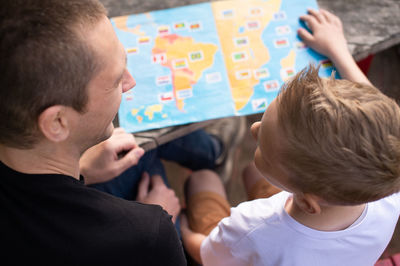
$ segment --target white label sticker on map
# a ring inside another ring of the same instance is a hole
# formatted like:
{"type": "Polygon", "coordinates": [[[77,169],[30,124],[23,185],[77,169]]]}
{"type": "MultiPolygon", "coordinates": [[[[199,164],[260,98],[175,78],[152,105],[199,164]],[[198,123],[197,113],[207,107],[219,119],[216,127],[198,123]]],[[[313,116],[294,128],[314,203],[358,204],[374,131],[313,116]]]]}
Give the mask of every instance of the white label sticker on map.
{"type": "Polygon", "coordinates": [[[159,100],[162,102],[169,102],[173,100],[174,99],[173,92],[167,92],[159,94],[159,100]]]}
{"type": "Polygon", "coordinates": [[[244,61],[248,59],[247,54],[246,52],[234,52],[236,53],[232,53],[232,60],[235,62],[239,62],[244,61]]]}
{"type": "Polygon", "coordinates": [[[212,73],[206,74],[206,82],[209,83],[216,83],[221,81],[222,79],[221,73],[219,72],[216,72],[212,73]]]}
{"type": "Polygon", "coordinates": [[[281,12],[274,13],[273,18],[275,20],[285,20],[287,17],[285,12],[283,11],[279,11],[281,12]]]}
{"type": "Polygon", "coordinates": [[[286,81],[289,78],[293,77],[295,74],[295,69],[293,68],[285,68],[281,69],[280,73],[282,80],[286,81]]]}
{"type": "Polygon", "coordinates": [[[254,77],[257,79],[262,79],[266,78],[270,76],[269,70],[266,68],[262,68],[254,70],[254,77]]]}
{"type": "Polygon", "coordinates": [[[284,48],[289,46],[289,42],[288,38],[280,38],[282,39],[278,39],[274,40],[274,44],[275,48],[284,48]]]}
{"type": "Polygon", "coordinates": [[[234,42],[235,46],[240,47],[247,46],[249,43],[248,37],[237,37],[239,38],[234,38],[234,42]]]}
{"type": "Polygon", "coordinates": [[[275,28],[275,30],[278,35],[286,35],[291,33],[291,29],[290,26],[286,25],[284,26],[279,26],[275,28]]]}
{"type": "Polygon", "coordinates": [[[183,89],[177,90],[177,98],[180,99],[184,99],[189,98],[193,96],[193,93],[192,88],[187,88],[189,89],[183,89]]]}
{"type": "Polygon", "coordinates": [[[188,64],[186,58],[181,58],[183,59],[178,59],[172,60],[172,67],[175,69],[183,69],[188,67],[188,64]]]}
{"type": "Polygon", "coordinates": [[[246,29],[250,31],[253,30],[258,30],[260,27],[259,21],[255,20],[256,21],[248,21],[246,24],[246,29]]]}
{"type": "Polygon", "coordinates": [[[201,51],[190,52],[189,54],[189,58],[191,62],[200,61],[204,59],[203,52],[204,51],[199,50],[201,51]]]}
{"type": "Polygon", "coordinates": [[[166,75],[164,76],[160,76],[156,77],[156,84],[157,86],[161,86],[171,84],[171,77],[170,75],[166,75]]]}
{"type": "Polygon", "coordinates": [[[240,71],[236,71],[235,76],[236,74],[236,79],[239,80],[247,79],[251,78],[251,71],[249,70],[238,70],[240,71]]]}
{"type": "Polygon", "coordinates": [[[252,16],[261,16],[263,13],[263,9],[259,7],[253,7],[255,8],[251,8],[249,11],[249,14],[252,16]]]}
{"type": "Polygon", "coordinates": [[[266,92],[274,91],[279,90],[279,84],[277,80],[269,80],[271,81],[267,81],[263,83],[264,88],[266,92]]]}
{"type": "Polygon", "coordinates": [[[259,99],[252,100],[252,107],[254,111],[258,111],[265,110],[267,106],[267,99],[263,98],[259,99]]]}
{"type": "Polygon", "coordinates": [[[221,13],[221,18],[224,19],[230,19],[234,18],[235,14],[233,9],[229,9],[227,10],[222,10],[221,13]]]}
{"type": "Polygon", "coordinates": [[[192,22],[191,24],[190,22],[189,29],[192,31],[198,31],[202,29],[202,26],[200,22],[192,22]]]}
{"type": "Polygon", "coordinates": [[[139,37],[137,40],[137,41],[139,45],[150,44],[151,40],[151,37],[149,36],[141,36],[143,37],[139,37]]]}
{"type": "Polygon", "coordinates": [[[153,54],[152,57],[152,63],[157,64],[163,64],[167,62],[167,58],[166,53],[160,53],[158,54],[153,54]]]}
{"type": "Polygon", "coordinates": [[[296,49],[299,50],[303,50],[307,49],[307,45],[305,43],[301,42],[296,42],[295,45],[296,49]]]}
{"type": "Polygon", "coordinates": [[[333,67],[333,63],[328,59],[324,60],[319,61],[319,64],[321,64],[323,68],[329,68],[333,67]]]}
{"type": "Polygon", "coordinates": [[[186,29],[186,22],[178,22],[174,23],[174,30],[178,31],[186,29]]]}
{"type": "Polygon", "coordinates": [[[166,25],[162,25],[158,27],[157,31],[160,36],[161,34],[161,36],[170,34],[170,26],[166,25]]]}
{"type": "Polygon", "coordinates": [[[139,53],[139,48],[137,47],[131,47],[126,49],[126,53],[130,55],[137,54],[139,53]]]}

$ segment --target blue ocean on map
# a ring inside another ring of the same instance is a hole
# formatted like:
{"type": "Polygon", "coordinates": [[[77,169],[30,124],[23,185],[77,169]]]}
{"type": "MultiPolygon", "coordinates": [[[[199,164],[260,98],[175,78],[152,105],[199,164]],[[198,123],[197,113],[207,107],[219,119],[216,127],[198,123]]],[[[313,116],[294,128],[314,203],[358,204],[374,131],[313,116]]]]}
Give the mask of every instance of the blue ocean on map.
{"type": "Polygon", "coordinates": [[[199,121],[234,115],[232,97],[229,89],[222,90],[221,88],[229,88],[229,84],[225,71],[224,63],[220,47],[215,53],[213,65],[205,70],[202,76],[192,87],[192,96],[185,99],[185,106],[183,111],[178,110],[174,101],[162,103],[163,107],[161,112],[155,112],[151,120],[143,112],[147,106],[159,103],[159,93],[173,91],[172,83],[164,86],[156,86],[155,77],[172,75],[171,70],[159,64],[152,63],[151,59],[152,49],[154,45],[154,38],[158,33],[158,25],[170,25],[171,33],[184,37],[191,37],[197,42],[220,46],[215,24],[212,14],[211,6],[208,2],[184,7],[169,9],[142,14],[129,16],[127,26],[133,28],[140,24],[140,31],[145,32],[146,36],[153,36],[149,43],[142,45],[137,44],[138,36],[114,27],[118,37],[126,48],[139,46],[139,53],[128,56],[127,68],[136,80],[137,86],[124,96],[119,112],[120,125],[130,132],[134,132],[199,121]],[[201,29],[196,31],[186,28],[182,30],[173,30],[173,24],[183,22],[187,24],[193,22],[200,22],[201,29]],[[220,81],[213,83],[206,83],[206,75],[219,72],[220,81]],[[144,120],[139,122],[131,113],[132,108],[142,110],[138,113],[144,120]],[[163,113],[166,117],[162,117],[163,113]]]}
{"type": "MultiPolygon", "coordinates": [[[[302,0],[294,1],[282,0],[280,10],[264,29],[261,38],[270,52],[270,60],[261,67],[269,71],[269,79],[263,79],[253,88],[254,92],[247,104],[241,110],[236,110],[232,96],[228,77],[211,3],[205,3],[127,16],[124,21],[124,28],[116,24],[117,18],[111,20],[117,35],[127,51],[127,68],[135,79],[137,85],[128,92],[124,93],[118,115],[120,125],[129,132],[136,132],[236,115],[246,115],[263,112],[271,101],[277,96],[279,89],[284,82],[281,74],[280,60],[288,56],[289,52],[295,48],[296,56],[294,72],[298,72],[311,62],[318,63],[325,62],[320,69],[320,76],[330,76],[334,69],[325,58],[308,48],[303,46],[296,33],[298,28],[304,26],[300,24],[299,17],[307,12],[307,8],[318,8],[315,0],[302,0]],[[160,28],[169,34],[192,38],[195,43],[216,45],[217,49],[213,57],[212,65],[204,69],[199,79],[192,83],[190,88],[180,91],[180,96],[184,98],[184,108],[178,108],[173,85],[174,74],[171,68],[158,62],[167,59],[160,57],[155,57],[153,51],[155,40],[160,33],[160,28]],[[285,44],[281,47],[276,47],[276,38],[285,38],[285,44]],[[278,28],[287,30],[286,34],[280,36],[276,33],[278,28]],[[274,89],[268,90],[264,89],[269,81],[274,89]],[[266,99],[255,106],[259,99],[266,99]],[[193,29],[187,25],[194,25],[193,29]]],[[[245,26],[239,27],[239,31],[246,31],[245,26]]]]}
{"type": "MultiPolygon", "coordinates": [[[[262,39],[270,52],[271,60],[261,67],[268,69],[271,77],[278,82],[280,88],[284,82],[282,79],[280,74],[281,68],[279,64],[280,60],[288,55],[291,50],[295,47],[296,56],[295,71],[296,73],[300,71],[312,62],[317,66],[320,62],[328,59],[309,48],[305,48],[300,47],[296,48],[296,44],[301,44],[301,39],[295,34],[298,28],[303,27],[298,18],[302,15],[306,14],[308,8],[318,9],[317,3],[313,1],[307,1],[283,1],[280,9],[281,13],[276,14],[278,18],[270,22],[265,29],[262,35],[262,39]],[[283,35],[282,38],[287,38],[289,42],[288,46],[281,48],[276,48],[274,43],[279,37],[276,32],[277,27],[289,26],[292,34],[283,35]],[[283,19],[278,19],[280,15],[283,19]]],[[[252,104],[254,100],[266,98],[267,100],[267,105],[273,101],[278,94],[279,90],[266,92],[263,84],[267,79],[261,79],[259,84],[254,87],[254,93],[248,103],[241,109],[237,111],[237,115],[247,115],[257,113],[252,104]]],[[[330,66],[326,68],[322,67],[320,69],[320,76],[326,77],[330,76],[334,68],[330,66]]],[[[265,111],[260,108],[259,113],[265,111]]]]}

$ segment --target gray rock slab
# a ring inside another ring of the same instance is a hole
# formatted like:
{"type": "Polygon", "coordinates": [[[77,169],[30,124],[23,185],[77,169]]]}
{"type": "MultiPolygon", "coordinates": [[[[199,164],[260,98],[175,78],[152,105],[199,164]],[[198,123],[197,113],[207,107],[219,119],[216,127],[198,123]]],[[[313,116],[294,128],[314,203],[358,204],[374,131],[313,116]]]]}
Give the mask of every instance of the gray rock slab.
{"type": "MultiPolygon", "coordinates": [[[[318,0],[320,7],[324,8],[334,13],[342,19],[346,37],[349,43],[349,48],[353,55],[357,59],[361,59],[372,53],[377,53],[395,45],[400,43],[400,0],[318,0]]],[[[209,1],[203,0],[100,0],[109,11],[109,17],[142,13],[150,11],[170,8],[200,3],[209,1]]]]}

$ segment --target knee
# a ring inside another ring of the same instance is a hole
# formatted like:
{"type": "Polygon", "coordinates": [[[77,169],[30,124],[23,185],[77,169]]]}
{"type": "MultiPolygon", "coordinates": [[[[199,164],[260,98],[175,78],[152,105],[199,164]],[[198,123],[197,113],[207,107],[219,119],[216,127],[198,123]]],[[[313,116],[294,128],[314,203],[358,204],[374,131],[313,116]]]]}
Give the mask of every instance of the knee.
{"type": "Polygon", "coordinates": [[[225,189],[223,184],[221,180],[218,175],[214,172],[210,170],[201,170],[193,172],[186,182],[186,191],[187,197],[195,193],[202,192],[215,192],[220,194],[225,195],[225,189]]]}
{"type": "Polygon", "coordinates": [[[193,172],[191,176],[190,177],[190,182],[193,182],[198,184],[201,183],[219,182],[220,180],[218,175],[213,171],[206,169],[202,170],[201,170],[193,172]]]}

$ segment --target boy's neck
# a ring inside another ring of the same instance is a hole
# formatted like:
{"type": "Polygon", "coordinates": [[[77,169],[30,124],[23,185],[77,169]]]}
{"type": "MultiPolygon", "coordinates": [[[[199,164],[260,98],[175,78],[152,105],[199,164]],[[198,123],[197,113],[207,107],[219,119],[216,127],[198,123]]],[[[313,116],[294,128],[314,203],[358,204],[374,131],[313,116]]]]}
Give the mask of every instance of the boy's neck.
{"type": "Polygon", "coordinates": [[[362,214],[367,204],[355,205],[357,206],[340,206],[336,205],[328,206],[321,206],[321,213],[317,214],[312,214],[307,212],[300,208],[296,201],[296,197],[294,196],[289,198],[285,206],[285,209],[288,214],[298,222],[310,228],[321,231],[336,231],[343,230],[347,228],[353,224],[362,214]]]}

